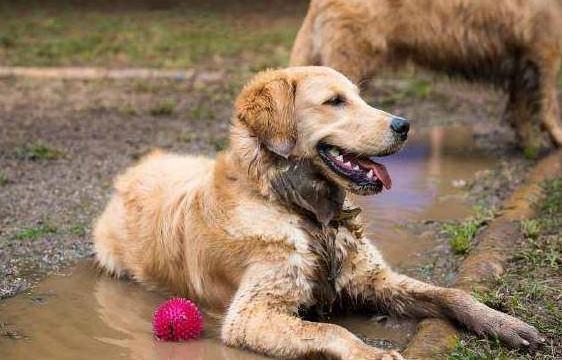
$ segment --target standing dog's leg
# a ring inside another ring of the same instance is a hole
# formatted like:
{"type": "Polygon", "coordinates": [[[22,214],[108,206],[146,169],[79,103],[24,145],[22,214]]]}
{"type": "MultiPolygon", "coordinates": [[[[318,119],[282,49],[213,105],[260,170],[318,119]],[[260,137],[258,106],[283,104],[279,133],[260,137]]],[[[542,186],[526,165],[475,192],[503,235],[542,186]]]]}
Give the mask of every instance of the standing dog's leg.
{"type": "Polygon", "coordinates": [[[560,54],[554,53],[540,57],[538,53],[532,60],[520,60],[509,86],[509,96],[504,117],[515,129],[518,141],[523,149],[538,149],[540,145],[540,140],[537,133],[537,124],[548,133],[553,142],[558,146],[562,146],[562,127],[560,121],[560,115],[557,97],[557,78],[560,65],[560,54]]]}
{"type": "Polygon", "coordinates": [[[549,58],[545,59],[541,67],[540,93],[542,98],[540,105],[540,113],[542,122],[542,126],[549,134],[555,145],[562,146],[562,129],[559,106],[557,96],[557,84],[561,58],[561,54],[551,54],[549,58]]]}
{"type": "Polygon", "coordinates": [[[366,241],[359,250],[355,259],[350,265],[356,268],[346,287],[347,293],[352,297],[362,302],[367,306],[384,309],[390,313],[398,315],[416,317],[446,317],[460,323],[480,335],[498,336],[501,340],[514,347],[533,345],[544,341],[536,329],[522,321],[501,312],[494,310],[479,302],[467,293],[457,289],[443,288],[431,285],[393,272],[382,263],[376,249],[366,241]]]}
{"type": "Polygon", "coordinates": [[[512,127],[515,131],[516,135],[516,139],[520,148],[526,151],[535,151],[539,149],[541,145],[538,122],[541,104],[539,92],[540,86],[540,79],[539,68],[535,62],[526,60],[519,60],[508,88],[508,98],[504,114],[504,118],[512,127]]]}
{"type": "Polygon", "coordinates": [[[268,266],[254,266],[248,270],[244,279],[228,310],[222,329],[222,339],[227,345],[249,349],[270,356],[295,359],[309,356],[326,355],[338,359],[383,359],[390,360],[403,359],[398,353],[370,347],[344,328],[331,324],[304,321],[297,317],[297,311],[302,299],[310,298],[309,290],[305,289],[310,285],[298,281],[298,269],[285,266],[275,267],[268,264],[268,266]]]}

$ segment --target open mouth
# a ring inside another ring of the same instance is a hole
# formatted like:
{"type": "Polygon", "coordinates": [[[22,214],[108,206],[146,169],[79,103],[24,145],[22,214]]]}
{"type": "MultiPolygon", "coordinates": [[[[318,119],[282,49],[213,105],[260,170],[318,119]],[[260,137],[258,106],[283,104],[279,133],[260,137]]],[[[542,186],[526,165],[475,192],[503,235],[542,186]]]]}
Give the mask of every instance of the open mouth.
{"type": "Polygon", "coordinates": [[[384,165],[378,163],[372,160],[367,156],[362,156],[340,148],[335,146],[322,143],[318,145],[318,152],[323,160],[334,172],[362,188],[371,188],[376,191],[381,191],[383,186],[387,189],[391,188],[391,179],[384,165]]]}

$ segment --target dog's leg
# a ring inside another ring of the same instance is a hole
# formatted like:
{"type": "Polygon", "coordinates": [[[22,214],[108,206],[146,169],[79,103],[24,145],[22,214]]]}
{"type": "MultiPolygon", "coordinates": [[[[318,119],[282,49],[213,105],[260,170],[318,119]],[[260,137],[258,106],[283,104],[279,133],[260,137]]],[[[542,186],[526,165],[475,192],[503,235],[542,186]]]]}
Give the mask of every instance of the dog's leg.
{"type": "Polygon", "coordinates": [[[559,57],[553,56],[544,63],[541,69],[541,80],[540,92],[542,99],[540,106],[540,113],[542,122],[542,126],[548,133],[556,146],[562,146],[562,129],[559,106],[557,96],[557,84],[560,65],[560,55],[557,56],[559,57]]]}
{"type": "Polygon", "coordinates": [[[508,87],[508,98],[504,114],[504,119],[511,125],[515,132],[516,136],[516,140],[520,148],[531,153],[535,152],[541,147],[541,142],[537,120],[540,112],[540,97],[539,93],[540,83],[540,76],[538,67],[535,62],[526,60],[519,60],[515,69],[514,74],[508,87]]]}
{"type": "Polygon", "coordinates": [[[332,324],[304,321],[297,317],[297,311],[301,300],[310,299],[309,284],[298,282],[298,270],[284,266],[275,267],[269,264],[262,266],[256,265],[249,269],[227,312],[222,329],[222,340],[228,345],[247,349],[271,356],[294,359],[310,356],[330,356],[337,359],[403,359],[398,353],[370,347],[344,328],[332,324]]]}
{"type": "Polygon", "coordinates": [[[347,286],[346,292],[353,298],[364,305],[373,309],[382,309],[399,316],[422,317],[440,317],[449,318],[463,325],[481,335],[497,336],[509,345],[515,347],[533,345],[544,341],[536,329],[522,321],[501,312],[494,310],[479,302],[468,294],[460,290],[434,286],[393,272],[382,263],[376,249],[366,242],[358,253],[351,266],[355,268],[354,274],[347,286]]]}
{"type": "Polygon", "coordinates": [[[537,54],[537,59],[520,61],[509,87],[509,96],[504,117],[515,129],[518,141],[521,147],[526,150],[535,150],[540,148],[540,138],[537,125],[546,130],[553,142],[558,146],[562,146],[562,127],[560,121],[560,113],[557,98],[557,83],[558,69],[560,65],[560,58],[552,55],[543,59],[537,54]]]}

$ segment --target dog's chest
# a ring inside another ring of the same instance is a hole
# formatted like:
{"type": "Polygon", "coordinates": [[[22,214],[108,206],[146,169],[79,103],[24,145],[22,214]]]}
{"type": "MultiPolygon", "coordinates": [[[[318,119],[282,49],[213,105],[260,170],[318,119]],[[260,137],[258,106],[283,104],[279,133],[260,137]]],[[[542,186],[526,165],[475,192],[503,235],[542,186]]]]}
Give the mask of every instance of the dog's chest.
{"type": "Polygon", "coordinates": [[[333,305],[339,297],[338,279],[341,277],[343,269],[350,258],[356,254],[358,246],[359,239],[362,235],[362,227],[354,221],[356,216],[360,210],[356,207],[342,212],[329,226],[321,229],[314,229],[308,231],[312,238],[310,244],[310,251],[315,255],[315,263],[314,276],[312,280],[313,286],[313,298],[315,311],[321,316],[326,313],[331,312],[333,305]]]}

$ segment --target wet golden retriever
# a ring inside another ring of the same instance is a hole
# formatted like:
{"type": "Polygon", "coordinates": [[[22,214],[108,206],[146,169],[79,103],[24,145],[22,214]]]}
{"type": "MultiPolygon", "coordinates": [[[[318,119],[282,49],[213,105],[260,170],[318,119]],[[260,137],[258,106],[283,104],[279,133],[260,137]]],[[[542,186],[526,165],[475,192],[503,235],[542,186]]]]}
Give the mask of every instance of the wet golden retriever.
{"type": "Polygon", "coordinates": [[[515,0],[312,0],[306,17],[295,41],[291,56],[291,65],[326,65],[338,70],[356,82],[372,77],[385,63],[395,65],[410,61],[423,67],[471,80],[491,83],[509,94],[504,117],[515,129],[519,146],[533,152],[540,146],[539,127],[546,130],[555,145],[562,146],[562,129],[557,94],[557,79],[562,57],[562,0],[525,1],[515,0]]]}
{"type": "Polygon", "coordinates": [[[142,283],[164,288],[195,300],[207,308],[224,314],[221,331],[222,341],[226,344],[277,357],[290,358],[324,355],[340,359],[402,359],[398,353],[368,346],[344,328],[331,324],[306,321],[299,317],[299,311],[314,308],[329,311],[335,307],[385,311],[402,316],[451,318],[480,334],[497,336],[513,347],[533,345],[544,340],[534,328],[515,318],[487,307],[460,290],[436,287],[393,272],[364,233],[357,209],[349,200],[348,194],[373,195],[391,187],[391,179],[384,166],[372,160],[398,151],[406,140],[409,126],[407,121],[371,107],[362,100],[356,86],[340,73],[325,67],[295,67],[260,73],[243,89],[236,102],[230,137],[230,146],[215,159],[155,152],[117,178],[114,196],[95,226],[95,246],[98,263],[112,274],[127,274],[142,283]]]}

